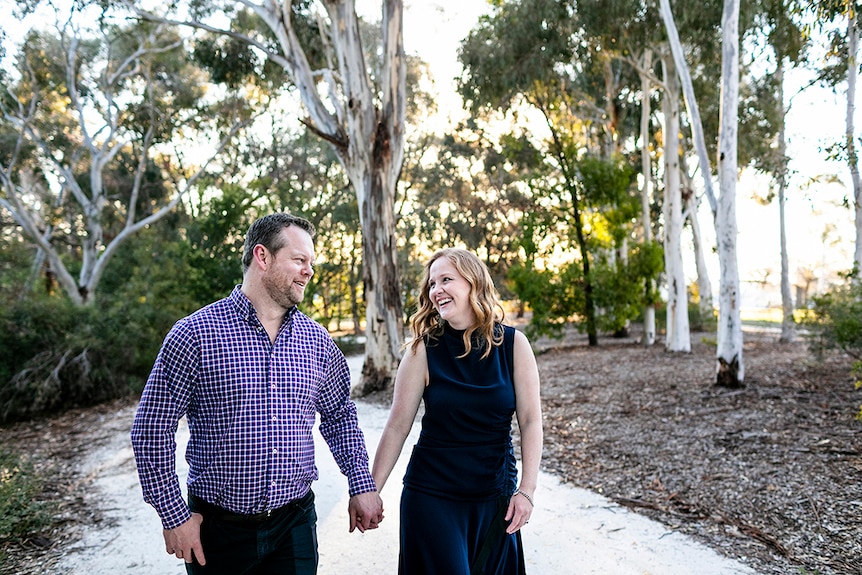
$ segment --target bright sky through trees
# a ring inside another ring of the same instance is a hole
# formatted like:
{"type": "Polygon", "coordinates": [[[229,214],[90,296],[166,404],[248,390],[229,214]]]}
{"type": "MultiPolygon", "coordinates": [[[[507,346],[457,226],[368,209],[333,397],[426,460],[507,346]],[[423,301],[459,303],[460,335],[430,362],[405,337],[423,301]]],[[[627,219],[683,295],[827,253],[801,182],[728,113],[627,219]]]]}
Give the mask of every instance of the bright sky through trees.
{"type": "MultiPolygon", "coordinates": [[[[810,291],[818,291],[826,287],[822,282],[834,278],[836,272],[846,271],[852,263],[854,230],[852,210],[841,205],[845,197],[853,198],[846,163],[828,162],[823,148],[841,139],[844,131],[844,112],[843,93],[834,94],[824,88],[812,87],[794,98],[788,121],[788,152],[791,158],[791,175],[787,194],[788,244],[791,283],[798,284],[806,274],[814,278],[810,291]],[[838,183],[819,182],[811,184],[811,179],[830,175],[837,177],[838,183]]],[[[452,116],[455,122],[463,115],[453,79],[459,72],[457,53],[459,43],[489,7],[485,0],[405,0],[404,37],[406,53],[417,55],[430,65],[438,95],[437,104],[442,119],[439,130],[446,130],[445,118],[452,116]]],[[[777,204],[762,205],[752,198],[766,196],[772,181],[747,169],[741,177],[738,190],[739,260],[744,306],[781,305],[778,287],[780,272],[777,204]],[[764,291],[755,287],[764,280],[775,288],[764,291]]],[[[10,66],[15,50],[14,43],[20,41],[28,26],[16,26],[5,28],[6,66],[10,66]]],[[[381,0],[356,0],[359,15],[371,20],[380,20],[381,0]]],[[[714,246],[714,225],[705,201],[700,216],[706,243],[714,246]]],[[[0,6],[0,21],[11,22],[12,2],[3,2],[0,6]]],[[[719,278],[718,261],[714,254],[708,254],[712,280],[719,278]]],[[[685,262],[686,274],[694,281],[693,256],[685,262]]],[[[857,115],[862,114],[861,104],[857,109],[857,115]]],[[[805,81],[796,73],[797,82],[805,81]]],[[[792,86],[786,93],[795,94],[792,86]]]]}
{"type": "MultiPolygon", "coordinates": [[[[852,199],[852,190],[842,184],[848,177],[846,163],[828,162],[820,149],[842,139],[844,129],[844,109],[843,94],[812,86],[794,99],[788,119],[788,142],[792,163],[787,207],[788,241],[792,284],[801,283],[802,276],[812,272],[816,278],[811,288],[816,291],[827,286],[821,282],[836,278],[834,273],[848,270],[852,264],[854,231],[852,211],[840,204],[848,193],[852,199]],[[810,183],[811,178],[836,175],[842,183],[810,183]]],[[[455,93],[452,78],[458,74],[457,49],[461,40],[489,8],[485,0],[441,0],[431,1],[407,0],[405,4],[405,50],[416,54],[429,63],[440,94],[439,107],[460,115],[460,101],[455,93]]],[[[763,206],[754,198],[766,196],[773,182],[748,170],[742,174],[738,189],[739,260],[744,306],[780,305],[778,286],[780,278],[779,227],[777,202],[763,206]],[[763,292],[757,285],[764,280],[774,287],[763,292]]],[[[708,245],[715,246],[711,212],[704,200],[700,217],[703,232],[708,245]]],[[[358,9],[366,16],[379,18],[380,2],[375,0],[359,0],[358,9]]],[[[719,276],[718,261],[714,254],[708,254],[711,277],[715,287],[719,276]]],[[[686,273],[694,282],[695,267],[692,254],[685,263],[686,273]]],[[[796,73],[796,82],[806,81],[796,73]]],[[[794,94],[796,89],[788,88],[788,94],[794,94]]]]}

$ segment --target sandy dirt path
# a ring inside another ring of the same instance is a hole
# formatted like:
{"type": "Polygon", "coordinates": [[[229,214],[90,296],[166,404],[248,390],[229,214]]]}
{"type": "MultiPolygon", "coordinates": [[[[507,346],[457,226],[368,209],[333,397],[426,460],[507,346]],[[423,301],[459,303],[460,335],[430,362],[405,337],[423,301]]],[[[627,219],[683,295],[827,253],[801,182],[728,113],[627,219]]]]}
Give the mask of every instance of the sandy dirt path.
{"type": "MultiPolygon", "coordinates": [[[[597,574],[602,575],[751,575],[756,572],[741,563],[722,556],[689,537],[628,510],[592,492],[563,485],[551,475],[542,472],[535,497],[536,509],[527,528],[522,531],[529,575],[597,574]]],[[[143,503],[128,435],[134,410],[128,407],[117,414],[115,435],[97,448],[83,462],[84,469],[92,478],[90,500],[109,520],[84,531],[82,538],[57,564],[55,574],[72,575],[165,575],[185,573],[180,561],[165,553],[159,520],[153,509],[143,503]]],[[[397,571],[400,481],[419,427],[417,422],[383,496],[387,516],[379,529],[365,533],[348,534],[346,480],[340,473],[322,439],[316,433],[317,459],[321,479],[312,486],[316,494],[320,558],[319,575],[390,575],[397,571]]],[[[387,417],[387,409],[358,401],[359,417],[372,457],[387,417]]],[[[183,454],[188,431],[182,423],[178,433],[179,453],[183,454]]],[[[355,374],[359,372],[362,357],[349,359],[355,374]]],[[[178,457],[178,471],[183,477],[187,469],[182,457],[178,457]]]]}

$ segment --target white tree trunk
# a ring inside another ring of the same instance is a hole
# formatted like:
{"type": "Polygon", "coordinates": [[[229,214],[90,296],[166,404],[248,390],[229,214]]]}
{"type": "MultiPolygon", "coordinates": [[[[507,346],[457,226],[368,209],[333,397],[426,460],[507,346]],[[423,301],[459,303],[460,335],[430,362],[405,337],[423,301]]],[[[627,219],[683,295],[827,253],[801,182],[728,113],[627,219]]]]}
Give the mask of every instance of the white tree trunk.
{"type": "Polygon", "coordinates": [[[687,108],[695,146],[704,183],[705,194],[714,215],[717,207],[712,181],[712,172],[704,137],[702,124],[690,74],[671,9],[669,0],[660,0],[660,14],[664,23],[677,72],[681,82],[687,108]]]}
{"type": "Polygon", "coordinates": [[[736,205],[738,110],[739,74],[739,0],[725,0],[722,21],[722,64],[720,122],[718,156],[720,194],[715,222],[721,275],[720,280],[717,355],[717,385],[729,387],[741,387],[744,381],[743,342],[740,307],[739,279],[737,256],[737,226],[735,209],[736,205]]]}
{"type": "Polygon", "coordinates": [[[403,315],[400,280],[397,265],[395,206],[396,187],[403,160],[404,124],[406,105],[406,64],[403,45],[403,6],[401,0],[385,0],[383,4],[383,55],[381,108],[377,110],[371,97],[370,82],[365,70],[358,25],[353,2],[327,2],[337,54],[347,63],[345,88],[349,97],[355,86],[363,86],[356,96],[369,99],[352,101],[357,113],[351,113],[349,105],[346,116],[349,143],[344,164],[357,195],[363,243],[364,283],[366,306],[366,354],[361,385],[357,390],[360,395],[392,387],[400,356],[400,349],[403,333],[403,315]]]}
{"type": "Polygon", "coordinates": [[[845,141],[847,149],[847,156],[854,192],[855,224],[854,268],[862,275],[862,179],[859,172],[857,152],[855,142],[855,97],[858,74],[858,57],[859,29],[856,22],[857,16],[853,3],[850,3],[848,14],[848,56],[846,122],[845,141]]]}
{"type": "MultiPolygon", "coordinates": [[[[403,157],[406,98],[406,63],[403,44],[403,0],[382,0],[383,64],[378,76],[382,85],[382,94],[375,94],[366,67],[354,0],[321,0],[329,18],[329,36],[338,70],[312,70],[290,20],[290,5],[276,0],[265,0],[261,3],[240,0],[262,18],[279,40],[281,53],[266,52],[268,58],[282,66],[298,89],[310,118],[306,123],[310,130],[329,142],[343,165],[357,196],[363,245],[364,289],[366,304],[366,355],[362,381],[356,392],[363,394],[392,386],[400,357],[403,323],[400,281],[397,265],[394,200],[403,157]],[[327,101],[325,105],[321,95],[325,90],[327,101]]],[[[237,34],[192,22],[186,24],[227,34],[237,34]]],[[[241,39],[261,48],[260,44],[247,37],[241,39]]]]}
{"type": "Polygon", "coordinates": [[[679,128],[679,86],[672,61],[665,57],[663,61],[665,87],[662,110],[665,118],[664,135],[664,177],[665,181],[664,204],[664,243],[665,271],[667,282],[667,290],[666,349],[674,352],[691,352],[690,334],[687,304],[687,288],[685,278],[681,245],[683,223],[679,160],[680,156],[679,128]]]}
{"type": "Polygon", "coordinates": [[[714,308],[712,293],[712,287],[706,262],[704,246],[698,218],[699,201],[691,185],[691,181],[687,173],[683,170],[683,176],[686,181],[685,190],[683,194],[685,207],[684,212],[691,226],[699,298],[698,307],[703,322],[713,322],[714,308]]]}
{"type": "Polygon", "coordinates": [[[778,154],[780,163],[778,177],[778,194],[781,272],[782,325],[780,339],[781,343],[790,343],[796,341],[796,326],[794,316],[794,307],[789,276],[789,264],[786,235],[786,219],[785,215],[787,172],[786,140],[785,125],[784,90],[784,63],[783,58],[777,64],[776,76],[778,88],[778,100],[782,108],[779,117],[778,144],[778,154]]]}
{"type": "MultiPolygon", "coordinates": [[[[649,131],[649,122],[651,113],[650,98],[652,90],[652,83],[650,77],[645,73],[641,73],[641,114],[640,121],[641,143],[642,182],[641,197],[641,214],[643,234],[643,243],[652,242],[651,201],[652,188],[651,169],[651,161],[649,149],[650,136],[649,131]]],[[[655,306],[649,302],[644,308],[643,331],[643,336],[641,341],[644,346],[652,346],[655,342],[656,331],[655,318],[655,306]]],[[[644,52],[643,70],[649,69],[652,64],[652,53],[649,49],[644,52]]],[[[648,295],[652,294],[654,288],[652,280],[648,280],[644,290],[648,295]]]]}

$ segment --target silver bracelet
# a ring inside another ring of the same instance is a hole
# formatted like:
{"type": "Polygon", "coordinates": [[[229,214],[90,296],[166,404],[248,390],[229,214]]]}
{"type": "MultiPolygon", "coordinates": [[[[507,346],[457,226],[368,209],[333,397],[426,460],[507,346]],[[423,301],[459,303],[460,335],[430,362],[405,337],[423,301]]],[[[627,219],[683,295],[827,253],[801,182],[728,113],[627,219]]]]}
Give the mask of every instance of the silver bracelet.
{"type": "Polygon", "coordinates": [[[515,495],[519,494],[526,498],[530,504],[534,507],[534,503],[532,497],[522,490],[520,489],[516,489],[513,495],[515,495]]]}

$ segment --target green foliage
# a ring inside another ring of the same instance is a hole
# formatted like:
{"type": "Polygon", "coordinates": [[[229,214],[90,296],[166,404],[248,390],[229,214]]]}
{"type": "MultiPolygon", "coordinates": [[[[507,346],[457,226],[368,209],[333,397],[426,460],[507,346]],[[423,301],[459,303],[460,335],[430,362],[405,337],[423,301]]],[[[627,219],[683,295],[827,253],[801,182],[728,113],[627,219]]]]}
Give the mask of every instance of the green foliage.
{"type": "Polygon", "coordinates": [[[659,298],[654,286],[655,282],[663,268],[663,249],[656,241],[648,244],[638,245],[630,253],[627,262],[610,262],[607,258],[603,258],[596,263],[591,271],[594,279],[594,300],[598,310],[597,323],[599,329],[608,332],[617,332],[623,329],[629,321],[638,317],[647,303],[656,304],[659,298]]]}
{"type": "MultiPolygon", "coordinates": [[[[606,257],[597,258],[590,271],[594,302],[597,310],[596,319],[598,329],[607,332],[615,332],[623,328],[627,321],[638,318],[646,302],[657,304],[660,297],[648,279],[655,280],[663,268],[663,251],[660,244],[654,242],[637,246],[629,252],[627,262],[610,260],[606,257]]],[[[559,338],[566,323],[574,322],[580,331],[587,329],[583,321],[586,312],[583,274],[580,262],[576,261],[555,270],[538,270],[527,264],[516,264],[510,269],[509,278],[513,292],[530,307],[533,313],[532,321],[526,330],[530,336],[545,335],[559,338]]],[[[526,239],[532,234],[524,234],[526,239]]]]}
{"type": "Polygon", "coordinates": [[[644,291],[643,280],[634,275],[634,270],[630,267],[601,260],[591,270],[594,280],[594,299],[598,312],[596,316],[598,329],[605,332],[617,332],[623,329],[631,319],[638,317],[643,307],[643,295],[644,291]]]}
{"type": "Polygon", "coordinates": [[[824,293],[813,297],[812,313],[807,315],[802,322],[810,329],[810,342],[813,350],[819,353],[828,349],[840,349],[857,360],[862,360],[862,285],[854,274],[847,274],[845,283],[836,286],[824,293]]]}
{"type": "Polygon", "coordinates": [[[553,0],[527,0],[516,2],[499,2],[496,10],[490,16],[482,16],[477,27],[472,30],[460,47],[459,58],[464,70],[457,89],[473,112],[485,107],[505,109],[516,95],[533,88],[534,84],[543,82],[555,74],[554,65],[562,61],[571,62],[573,31],[566,25],[571,21],[566,3],[553,0]]]}
{"type": "Polygon", "coordinates": [[[40,532],[50,525],[53,511],[57,504],[44,501],[42,497],[42,479],[29,460],[4,448],[0,452],[0,564],[3,563],[3,548],[9,543],[20,542],[40,532]]]}
{"type": "Polygon", "coordinates": [[[136,301],[115,300],[103,309],[76,306],[67,299],[56,297],[40,297],[5,302],[0,317],[0,366],[0,423],[41,416],[76,407],[89,406],[138,391],[142,388],[161,340],[175,318],[168,310],[136,301]]]}
{"type": "Polygon", "coordinates": [[[613,206],[618,209],[625,208],[621,221],[628,221],[638,213],[639,207],[635,197],[629,193],[633,175],[631,167],[619,160],[609,160],[592,156],[588,156],[581,159],[577,164],[579,180],[585,192],[585,196],[593,206],[613,206]]]}
{"type": "MultiPolygon", "coordinates": [[[[116,254],[116,264],[107,269],[100,286],[100,306],[77,306],[63,296],[46,292],[41,285],[21,298],[18,276],[13,273],[0,275],[10,283],[10,289],[0,290],[0,423],[41,416],[75,407],[91,405],[141,390],[163,338],[174,321],[199,306],[187,289],[191,283],[187,256],[190,250],[174,229],[178,221],[175,217],[141,232],[137,241],[124,244],[116,254]]],[[[6,262],[8,253],[4,248],[0,262],[6,262]]]]}
{"type": "MultiPolygon", "coordinates": [[[[812,298],[813,306],[810,313],[805,316],[801,323],[809,328],[809,341],[811,349],[818,355],[829,349],[840,349],[855,360],[850,371],[856,379],[856,388],[862,387],[862,287],[857,270],[846,274],[846,282],[836,286],[825,293],[812,298]]],[[[862,419],[862,406],[860,406],[859,418],[862,419]]]]}
{"type": "Polygon", "coordinates": [[[513,290],[520,300],[528,304],[533,313],[530,324],[525,328],[525,332],[531,337],[546,335],[553,337],[560,337],[566,324],[575,319],[575,314],[583,310],[584,304],[582,275],[578,263],[568,265],[557,272],[549,270],[538,270],[522,264],[515,264],[510,268],[509,275],[513,290]]]}
{"type": "MultiPolygon", "coordinates": [[[[9,298],[0,308],[0,382],[7,382],[25,366],[37,352],[34,350],[48,350],[67,333],[73,329],[79,320],[76,313],[76,308],[61,298],[46,298],[17,300],[9,298]]],[[[1,397],[4,390],[0,390],[1,397]]]]}
{"type": "Polygon", "coordinates": [[[211,79],[217,83],[223,83],[231,89],[236,89],[243,83],[251,78],[259,64],[259,59],[255,53],[248,44],[230,36],[213,34],[202,38],[195,44],[194,55],[197,62],[210,71],[211,79]]]}
{"type": "Polygon", "coordinates": [[[236,285],[242,282],[242,269],[241,262],[245,233],[259,212],[252,206],[254,198],[243,187],[230,184],[221,184],[221,194],[202,206],[198,214],[185,225],[185,241],[177,241],[177,249],[187,249],[188,281],[184,286],[184,290],[192,301],[198,303],[214,301],[223,297],[236,285]]]}

